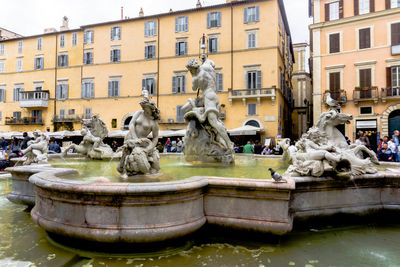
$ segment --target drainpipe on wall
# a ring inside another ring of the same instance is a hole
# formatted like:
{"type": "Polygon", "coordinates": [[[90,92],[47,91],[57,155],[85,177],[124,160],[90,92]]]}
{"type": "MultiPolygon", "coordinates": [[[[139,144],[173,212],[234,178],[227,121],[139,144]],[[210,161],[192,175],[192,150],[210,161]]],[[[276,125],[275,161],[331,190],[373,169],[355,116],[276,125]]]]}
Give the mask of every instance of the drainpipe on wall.
{"type": "Polygon", "coordinates": [[[230,50],[231,56],[231,86],[230,86],[232,91],[233,89],[233,5],[231,1],[231,52],[230,50]]]}
{"type": "Polygon", "coordinates": [[[56,93],[57,79],[58,61],[57,63],[58,56],[57,58],[58,50],[58,34],[56,34],[56,36],[55,41],[56,39],[55,46],[55,72],[54,87],[55,91],[54,92],[54,103],[53,120],[53,131],[56,132],[57,130],[55,118],[56,114],[56,93]]]}
{"type": "Polygon", "coordinates": [[[157,92],[156,97],[157,95],[156,100],[157,106],[159,109],[159,85],[160,81],[159,78],[159,74],[160,56],[160,19],[158,15],[157,18],[157,25],[158,23],[157,31],[158,29],[157,38],[157,77],[156,88],[157,92]]]}

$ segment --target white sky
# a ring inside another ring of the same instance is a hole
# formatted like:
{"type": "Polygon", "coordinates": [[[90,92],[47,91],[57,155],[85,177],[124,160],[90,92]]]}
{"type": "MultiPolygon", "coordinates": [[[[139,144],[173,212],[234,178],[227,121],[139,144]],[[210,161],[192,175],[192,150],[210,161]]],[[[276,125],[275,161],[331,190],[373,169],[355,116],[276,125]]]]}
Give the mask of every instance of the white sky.
{"type": "MultiPolygon", "coordinates": [[[[197,0],[0,0],[0,7],[1,11],[0,20],[0,27],[7,29],[26,36],[39,34],[43,33],[43,29],[53,27],[59,30],[63,16],[69,17],[69,28],[77,28],[83,25],[120,19],[120,7],[124,6],[124,16],[133,17],[137,17],[141,6],[145,15],[169,12],[170,7],[175,11],[195,7],[197,0]]],[[[311,22],[308,18],[308,0],[284,0],[286,10],[292,36],[293,42],[308,42],[309,36],[307,25],[311,22]]],[[[201,0],[203,6],[224,3],[226,0],[201,0]]]]}

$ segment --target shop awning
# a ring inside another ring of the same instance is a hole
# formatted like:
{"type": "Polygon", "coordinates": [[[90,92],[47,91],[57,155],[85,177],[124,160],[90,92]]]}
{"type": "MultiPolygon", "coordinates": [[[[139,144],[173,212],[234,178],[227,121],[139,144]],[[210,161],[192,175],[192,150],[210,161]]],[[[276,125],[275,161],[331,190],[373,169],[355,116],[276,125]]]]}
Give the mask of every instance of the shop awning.
{"type": "Polygon", "coordinates": [[[359,129],[366,129],[377,128],[377,121],[375,120],[357,120],[356,123],[356,128],[359,129]]]}
{"type": "Polygon", "coordinates": [[[246,126],[243,126],[229,130],[228,131],[229,134],[233,136],[238,135],[256,135],[258,131],[259,133],[261,130],[261,128],[260,127],[256,127],[248,125],[244,125],[246,126]]]}

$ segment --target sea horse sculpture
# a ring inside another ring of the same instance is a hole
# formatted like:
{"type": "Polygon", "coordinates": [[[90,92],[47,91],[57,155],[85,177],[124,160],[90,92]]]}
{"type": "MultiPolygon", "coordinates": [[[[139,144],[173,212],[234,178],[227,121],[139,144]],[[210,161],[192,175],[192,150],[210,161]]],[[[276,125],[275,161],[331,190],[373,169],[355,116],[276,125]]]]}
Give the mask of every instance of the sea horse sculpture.
{"type": "Polygon", "coordinates": [[[193,91],[202,92],[202,96],[195,99],[188,99],[188,103],[182,107],[185,119],[188,123],[183,150],[187,161],[218,162],[230,164],[234,163],[233,144],[230,140],[225,127],[219,117],[219,100],[216,91],[216,80],[215,65],[212,60],[206,59],[202,65],[195,59],[190,59],[186,65],[192,76],[192,87],[193,91]]]}
{"type": "MultiPolygon", "coordinates": [[[[377,170],[373,163],[379,164],[376,154],[363,145],[355,145],[357,144],[348,145],[342,133],[336,129],[337,125],[350,122],[352,115],[340,113],[333,109],[321,115],[316,125],[308,130],[300,139],[296,144],[298,152],[289,155],[286,150],[284,155],[289,157],[289,161],[292,163],[287,170],[287,174],[294,176],[314,176],[318,177],[324,175],[336,175],[340,174],[346,176],[355,176],[367,173],[376,173],[377,170]]],[[[281,145],[285,151],[288,147],[288,143],[284,141],[281,145]]]]}
{"type": "Polygon", "coordinates": [[[47,163],[48,157],[48,147],[49,137],[44,133],[37,130],[33,131],[34,139],[27,142],[28,146],[25,150],[20,151],[26,156],[26,161],[22,164],[26,165],[29,165],[33,163],[36,163],[43,164],[47,163]]]}
{"type": "Polygon", "coordinates": [[[129,124],[129,131],[124,140],[124,145],[118,150],[122,150],[122,156],[117,169],[121,174],[121,178],[127,178],[128,176],[132,176],[140,174],[154,174],[158,172],[160,168],[160,163],[159,161],[160,157],[156,147],[158,140],[158,121],[160,117],[159,111],[154,102],[149,98],[148,91],[144,89],[143,93],[143,97],[139,104],[140,104],[143,109],[135,112],[129,124]],[[146,137],[152,132],[152,140],[146,137]]]}
{"type": "Polygon", "coordinates": [[[66,155],[70,149],[75,149],[78,153],[86,156],[93,159],[99,159],[110,158],[114,157],[114,153],[109,145],[103,143],[103,139],[107,136],[108,132],[107,128],[104,122],[97,115],[93,115],[91,119],[82,121],[83,127],[81,132],[83,139],[79,145],[73,144],[68,147],[64,150],[63,155],[66,155]]]}

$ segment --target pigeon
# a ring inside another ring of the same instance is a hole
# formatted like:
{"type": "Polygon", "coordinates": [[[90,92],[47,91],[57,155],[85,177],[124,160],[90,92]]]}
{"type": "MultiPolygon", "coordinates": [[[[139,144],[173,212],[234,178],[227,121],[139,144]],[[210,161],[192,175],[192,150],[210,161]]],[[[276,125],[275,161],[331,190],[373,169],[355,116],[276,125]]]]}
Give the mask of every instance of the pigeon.
{"type": "Polygon", "coordinates": [[[271,172],[271,176],[275,181],[276,182],[287,182],[280,174],[276,172],[271,168],[269,168],[270,174],[271,172]]]}
{"type": "Polygon", "coordinates": [[[330,93],[326,93],[326,103],[328,106],[335,107],[340,107],[340,105],[336,100],[332,99],[330,93]]]}

